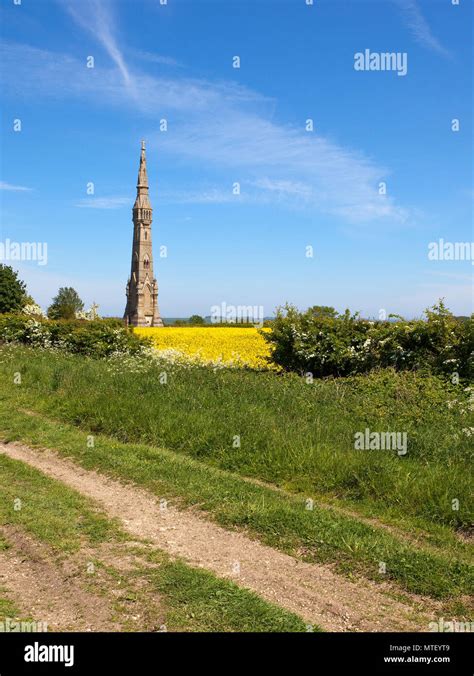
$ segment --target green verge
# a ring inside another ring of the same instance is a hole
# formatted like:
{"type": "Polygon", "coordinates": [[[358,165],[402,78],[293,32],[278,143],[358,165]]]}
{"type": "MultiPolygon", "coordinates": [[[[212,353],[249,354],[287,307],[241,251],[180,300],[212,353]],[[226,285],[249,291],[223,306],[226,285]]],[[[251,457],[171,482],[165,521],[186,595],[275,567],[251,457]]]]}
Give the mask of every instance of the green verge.
{"type": "MultiPolygon", "coordinates": [[[[0,430],[5,441],[20,440],[36,447],[47,447],[74,459],[85,468],[98,470],[113,477],[128,480],[145,487],[159,496],[179,498],[181,504],[198,506],[225,527],[241,528],[271,546],[310,561],[333,562],[338,570],[347,574],[360,572],[376,580],[394,580],[405,590],[440,598],[457,598],[473,589],[473,568],[452,552],[432,552],[399,540],[391,533],[316,505],[308,511],[304,499],[249,482],[234,474],[208,466],[172,451],[139,444],[123,444],[103,435],[94,436],[94,448],[88,447],[87,432],[43,416],[27,414],[19,409],[19,398],[10,401],[4,397],[0,404],[0,430]],[[380,575],[378,571],[380,562],[386,563],[386,574],[380,575]]],[[[24,391],[22,402],[31,406],[37,402],[24,391]]]]}
{"type": "MultiPolygon", "coordinates": [[[[147,589],[157,591],[165,611],[165,622],[168,629],[185,631],[288,632],[306,632],[306,624],[296,615],[263,600],[253,593],[239,587],[232,582],[219,579],[209,572],[193,568],[178,560],[172,560],[163,552],[147,552],[141,552],[155,565],[127,574],[117,573],[130,588],[133,577],[139,575],[147,582],[147,589]]],[[[11,525],[24,530],[62,557],[78,550],[85,542],[92,547],[101,542],[123,545],[129,538],[120,528],[115,520],[110,520],[91,500],[23,463],[0,454],[0,526],[11,525]],[[21,509],[15,500],[21,499],[21,509]]],[[[7,617],[18,618],[18,611],[13,603],[2,595],[0,599],[0,619],[7,617]]],[[[8,536],[0,538],[0,549],[9,548],[8,536]]],[[[135,544],[133,548],[137,553],[138,549],[135,544]]]]}
{"type": "Polygon", "coordinates": [[[439,377],[387,370],[357,377],[315,381],[311,384],[294,374],[280,375],[239,370],[195,367],[183,368],[164,363],[153,364],[127,355],[111,361],[89,359],[80,356],[18,346],[0,348],[0,390],[9,398],[21,398],[23,391],[29,392],[34,407],[47,415],[121,441],[167,448],[209,465],[267,482],[293,493],[341,502],[411,532],[419,526],[429,532],[442,525],[454,531],[469,528],[472,523],[473,446],[469,428],[473,426],[468,392],[439,377]],[[408,453],[401,457],[394,451],[354,449],[355,434],[366,431],[407,433],[408,453]],[[20,374],[22,385],[14,385],[14,373],[20,374]]]}
{"type": "MultiPolygon", "coordinates": [[[[159,563],[158,567],[140,568],[130,576],[145,579],[147,583],[147,588],[151,588],[166,600],[166,627],[168,631],[219,632],[300,632],[308,630],[308,625],[298,617],[263,600],[253,593],[242,589],[233,583],[217,578],[211,572],[192,568],[180,561],[174,561],[152,552],[140,552],[153,564],[159,563]]],[[[317,632],[322,631],[317,625],[312,625],[311,630],[317,632]]]]}
{"type": "Polygon", "coordinates": [[[120,532],[117,522],[110,521],[99,511],[95,509],[88,500],[61,483],[53,481],[29,466],[0,454],[0,523],[22,527],[28,531],[39,540],[66,552],[73,552],[79,549],[84,538],[91,543],[108,541],[117,538],[120,532]]]}

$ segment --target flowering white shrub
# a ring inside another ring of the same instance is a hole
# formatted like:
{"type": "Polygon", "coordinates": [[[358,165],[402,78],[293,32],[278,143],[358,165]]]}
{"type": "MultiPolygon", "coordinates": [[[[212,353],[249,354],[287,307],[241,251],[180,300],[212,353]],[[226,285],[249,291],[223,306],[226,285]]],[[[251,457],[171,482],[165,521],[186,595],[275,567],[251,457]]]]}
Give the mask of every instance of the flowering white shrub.
{"type": "Polygon", "coordinates": [[[48,328],[44,324],[34,319],[26,321],[25,328],[25,334],[26,342],[34,346],[41,347],[50,347],[51,345],[50,334],[48,328]]]}
{"type": "Polygon", "coordinates": [[[17,342],[44,348],[52,348],[95,357],[106,357],[116,352],[135,354],[149,343],[145,340],[135,335],[117,320],[102,320],[90,321],[82,323],[75,320],[69,321],[46,320],[39,317],[28,317],[23,315],[3,314],[0,318],[0,342],[10,343],[17,342]]]}
{"type": "Polygon", "coordinates": [[[93,321],[100,318],[98,311],[99,305],[93,302],[90,309],[86,311],[80,311],[75,313],[76,319],[81,319],[89,321],[93,321]]]}
{"type": "Polygon", "coordinates": [[[290,305],[280,308],[272,325],[272,330],[263,336],[269,344],[272,362],[286,370],[304,373],[310,372],[315,377],[344,376],[367,372],[374,369],[392,367],[398,370],[416,370],[447,375],[467,380],[472,377],[474,366],[474,318],[457,318],[440,302],[425,312],[426,319],[406,320],[398,316],[390,316],[397,321],[386,320],[376,322],[363,319],[357,313],[352,315],[348,310],[343,314],[337,313],[333,308],[315,306],[302,313],[290,305]]]}
{"type": "Polygon", "coordinates": [[[45,313],[39,305],[35,304],[26,304],[22,309],[22,314],[29,316],[47,317],[45,313]]]}

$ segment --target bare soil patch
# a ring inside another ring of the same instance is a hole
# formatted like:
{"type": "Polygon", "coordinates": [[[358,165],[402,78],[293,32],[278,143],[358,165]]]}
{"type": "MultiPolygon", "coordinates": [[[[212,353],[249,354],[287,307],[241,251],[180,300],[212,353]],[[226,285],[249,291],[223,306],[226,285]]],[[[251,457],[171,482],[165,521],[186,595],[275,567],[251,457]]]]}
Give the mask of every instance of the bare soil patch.
{"type": "MultiPolygon", "coordinates": [[[[10,596],[25,617],[47,624],[49,631],[116,631],[120,629],[120,625],[112,620],[113,612],[110,602],[105,595],[94,593],[84,587],[83,577],[87,564],[84,560],[82,572],[77,558],[60,561],[50,552],[49,548],[37,542],[17,529],[3,526],[0,531],[11,546],[8,550],[0,552],[0,585],[8,590],[10,596]]],[[[99,571],[94,575],[102,575],[99,571]]]]}

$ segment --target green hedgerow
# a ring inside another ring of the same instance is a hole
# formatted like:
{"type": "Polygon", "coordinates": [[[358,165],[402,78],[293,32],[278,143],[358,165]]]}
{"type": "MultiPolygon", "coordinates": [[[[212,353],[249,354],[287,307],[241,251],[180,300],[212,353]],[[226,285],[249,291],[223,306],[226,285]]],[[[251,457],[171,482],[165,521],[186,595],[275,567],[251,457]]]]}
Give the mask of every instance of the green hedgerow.
{"type": "Polygon", "coordinates": [[[111,319],[100,319],[92,321],[78,320],[48,320],[13,314],[0,315],[0,342],[12,342],[46,348],[55,348],[74,353],[92,357],[108,357],[116,353],[137,354],[145,347],[149,345],[149,341],[136,335],[119,320],[111,319]]]}
{"type": "Polygon", "coordinates": [[[366,373],[377,368],[393,367],[397,370],[419,370],[437,374],[457,376],[461,379],[469,379],[472,374],[472,360],[474,352],[474,318],[456,318],[441,302],[427,310],[425,319],[407,321],[400,317],[395,321],[373,321],[361,319],[358,313],[352,315],[348,310],[343,314],[338,314],[331,308],[312,307],[302,314],[291,304],[279,309],[272,325],[272,331],[263,334],[271,349],[271,360],[285,370],[311,374],[315,377],[344,376],[366,373]]]}

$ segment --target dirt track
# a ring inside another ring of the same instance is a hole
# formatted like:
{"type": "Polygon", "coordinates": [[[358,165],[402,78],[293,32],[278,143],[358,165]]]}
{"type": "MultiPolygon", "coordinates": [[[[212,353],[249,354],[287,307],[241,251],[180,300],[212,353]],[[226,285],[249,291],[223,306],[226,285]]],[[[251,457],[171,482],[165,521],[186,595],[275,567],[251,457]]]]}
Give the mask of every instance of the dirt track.
{"type": "Polygon", "coordinates": [[[0,452],[12,458],[26,463],[96,501],[109,516],[118,518],[127,532],[134,538],[145,539],[172,555],[181,557],[194,566],[208,569],[219,576],[232,579],[241,586],[251,590],[266,599],[298,614],[310,624],[316,624],[329,631],[426,631],[432,616],[393,599],[387,593],[389,586],[365,580],[351,581],[335,573],[329,566],[305,563],[253,540],[241,533],[228,531],[194,512],[187,510],[180,511],[169,505],[164,510],[157,497],[142,489],[130,484],[124,484],[95,472],[85,470],[73,462],[50,451],[40,451],[16,444],[0,444],[0,452]]]}

